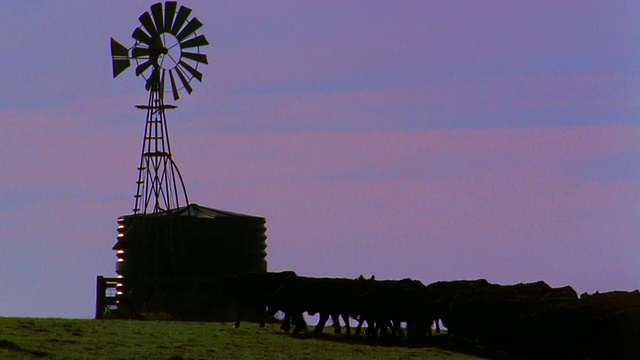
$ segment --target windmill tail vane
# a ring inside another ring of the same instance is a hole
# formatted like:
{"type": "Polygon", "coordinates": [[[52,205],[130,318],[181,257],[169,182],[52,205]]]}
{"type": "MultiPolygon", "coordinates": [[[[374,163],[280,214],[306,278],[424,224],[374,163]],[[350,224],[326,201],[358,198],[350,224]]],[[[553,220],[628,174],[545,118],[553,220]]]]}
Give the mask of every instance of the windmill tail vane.
{"type": "Polygon", "coordinates": [[[207,56],[201,52],[200,48],[209,44],[205,36],[196,33],[203,25],[196,17],[190,18],[191,9],[178,5],[174,0],[163,3],[155,3],[139,17],[140,24],[132,33],[134,45],[128,48],[112,38],[110,42],[113,76],[115,78],[135,63],[135,75],[145,78],[145,88],[149,93],[148,104],[135,106],[147,112],[145,130],[136,185],[135,204],[133,210],[134,214],[157,213],[179,208],[183,200],[188,205],[187,192],[181,175],[172,157],[165,114],[165,110],[177,108],[175,105],[164,105],[164,92],[171,92],[174,100],[179,100],[179,91],[184,90],[191,95],[193,89],[190,83],[194,78],[202,82],[202,74],[199,69],[200,64],[208,64],[207,56]]]}

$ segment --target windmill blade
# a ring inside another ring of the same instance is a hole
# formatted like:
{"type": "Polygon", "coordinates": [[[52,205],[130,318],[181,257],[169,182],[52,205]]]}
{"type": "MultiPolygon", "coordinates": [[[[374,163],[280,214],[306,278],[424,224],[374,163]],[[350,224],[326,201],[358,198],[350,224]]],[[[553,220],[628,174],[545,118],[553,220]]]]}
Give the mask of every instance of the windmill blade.
{"type": "Polygon", "coordinates": [[[171,70],[170,69],[169,74],[171,85],[171,87],[174,99],[175,100],[177,101],[179,98],[178,89],[177,89],[173,74],[171,70]]]}
{"type": "Polygon", "coordinates": [[[196,18],[192,18],[189,22],[176,37],[179,41],[181,41],[193,33],[202,26],[202,23],[196,18]]]}
{"type": "Polygon", "coordinates": [[[191,12],[191,9],[188,8],[184,6],[181,6],[178,11],[175,21],[170,32],[175,36],[180,30],[183,27],[184,23],[191,12]]]}
{"type": "Polygon", "coordinates": [[[204,35],[200,35],[198,36],[193,38],[184,42],[185,43],[181,43],[181,48],[183,49],[196,47],[208,45],[209,44],[204,35]]]}
{"type": "Polygon", "coordinates": [[[139,27],[137,27],[132,34],[132,38],[140,42],[148,45],[151,46],[152,42],[152,40],[150,36],[146,33],[139,27]]]}
{"type": "Polygon", "coordinates": [[[179,67],[176,67],[175,69],[184,87],[187,91],[190,95],[191,94],[193,90],[189,83],[189,82],[181,71],[179,67]]]}
{"type": "Polygon", "coordinates": [[[113,77],[116,77],[126,69],[130,66],[130,61],[128,55],[128,49],[124,46],[116,41],[115,39],[111,38],[111,46],[112,63],[113,77]]]}
{"type": "Polygon", "coordinates": [[[164,20],[162,8],[162,3],[158,2],[159,3],[156,3],[151,6],[151,10],[154,22],[158,33],[160,33],[164,32],[164,20]]]}
{"type": "Polygon", "coordinates": [[[158,34],[158,32],[149,13],[150,12],[144,12],[139,18],[139,20],[147,32],[151,37],[151,38],[155,38],[158,34]]]}
{"type": "Polygon", "coordinates": [[[142,74],[145,71],[153,64],[153,59],[150,59],[145,62],[141,64],[136,67],[136,76],[138,76],[142,74]]]}
{"type": "Polygon", "coordinates": [[[181,60],[180,60],[179,64],[183,67],[195,78],[202,82],[202,73],[201,73],[197,70],[185,62],[181,60]]]}
{"type": "Polygon", "coordinates": [[[151,54],[150,48],[140,47],[135,47],[132,49],[131,56],[132,58],[136,58],[147,57],[151,54]]]}
{"type": "Polygon", "coordinates": [[[204,54],[188,52],[182,52],[181,55],[184,58],[190,59],[200,63],[207,64],[208,64],[207,56],[204,54]]]}
{"type": "Polygon", "coordinates": [[[166,32],[171,31],[171,27],[173,23],[175,14],[176,12],[177,2],[173,1],[168,1],[165,3],[164,26],[164,31],[166,32]]]}

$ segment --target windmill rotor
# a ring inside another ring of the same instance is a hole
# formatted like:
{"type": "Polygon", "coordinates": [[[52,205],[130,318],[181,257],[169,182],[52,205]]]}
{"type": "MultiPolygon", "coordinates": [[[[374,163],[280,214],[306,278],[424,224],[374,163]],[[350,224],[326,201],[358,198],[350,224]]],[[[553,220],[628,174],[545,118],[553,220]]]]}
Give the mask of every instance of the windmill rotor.
{"type": "Polygon", "coordinates": [[[208,64],[207,56],[201,52],[200,48],[209,44],[205,36],[196,33],[204,25],[195,17],[189,18],[192,10],[184,6],[179,6],[175,1],[153,4],[148,11],[140,15],[139,20],[141,25],[135,28],[131,36],[136,41],[132,47],[128,48],[111,38],[111,49],[113,72],[114,78],[124,71],[135,61],[135,76],[141,76],[146,80],[145,87],[148,91],[155,90],[172,93],[174,100],[179,99],[179,91],[183,89],[190,93],[194,90],[190,84],[194,78],[201,82],[202,74],[198,68],[200,64],[208,64]],[[169,83],[165,86],[167,79],[169,83]]]}
{"type": "Polygon", "coordinates": [[[172,94],[174,100],[179,100],[181,89],[191,94],[193,90],[191,82],[195,79],[201,82],[203,75],[199,66],[209,63],[207,57],[200,49],[209,44],[204,35],[198,34],[203,25],[199,19],[191,16],[192,10],[184,6],[179,6],[175,0],[152,4],[150,9],[139,16],[139,26],[135,27],[131,35],[134,44],[128,48],[112,38],[110,42],[113,74],[114,79],[130,67],[134,68],[135,75],[145,79],[145,87],[149,95],[147,105],[135,105],[147,113],[136,186],[134,214],[159,213],[179,208],[181,203],[189,203],[186,189],[180,173],[171,153],[165,110],[176,109],[175,105],[164,104],[164,92],[172,94]]]}

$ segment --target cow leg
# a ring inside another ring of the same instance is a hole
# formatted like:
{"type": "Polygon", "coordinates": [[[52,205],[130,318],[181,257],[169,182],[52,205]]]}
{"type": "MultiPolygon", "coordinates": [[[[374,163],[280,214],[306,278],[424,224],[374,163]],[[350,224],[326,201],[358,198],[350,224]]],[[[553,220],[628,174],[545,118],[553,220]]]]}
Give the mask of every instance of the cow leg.
{"type": "Polygon", "coordinates": [[[243,304],[239,302],[236,311],[236,320],[234,324],[234,328],[238,328],[240,327],[240,323],[243,316],[243,304]]]}
{"type": "Polygon", "coordinates": [[[404,330],[402,326],[402,321],[401,321],[397,319],[392,321],[393,328],[392,333],[396,338],[400,339],[404,339],[407,335],[404,330]]]}
{"type": "Polygon", "coordinates": [[[306,323],[304,320],[302,312],[295,312],[292,316],[292,320],[294,323],[294,329],[292,333],[294,336],[302,331],[306,330],[306,323]]]}
{"type": "Polygon", "coordinates": [[[374,331],[374,337],[378,338],[379,337],[381,338],[385,336],[385,332],[387,328],[387,325],[386,320],[375,320],[374,331]]]}
{"type": "Polygon", "coordinates": [[[355,337],[356,336],[359,336],[361,332],[362,326],[364,322],[364,318],[361,316],[360,316],[356,319],[358,322],[358,323],[354,332],[355,337]]]}
{"type": "Polygon", "coordinates": [[[378,329],[381,338],[386,336],[386,338],[395,336],[395,330],[394,321],[390,319],[385,319],[385,320],[377,322],[379,324],[378,329]]]}
{"type": "Polygon", "coordinates": [[[377,337],[381,338],[384,336],[385,328],[386,330],[386,325],[385,321],[381,320],[375,320],[374,324],[374,337],[379,338],[377,337]]]}
{"type": "Polygon", "coordinates": [[[341,334],[340,317],[340,315],[335,313],[331,315],[332,320],[334,324],[334,333],[337,334],[341,334]]]}
{"type": "Polygon", "coordinates": [[[358,320],[359,320],[355,333],[356,336],[359,336],[361,332],[362,327],[366,322],[366,329],[364,333],[365,336],[369,337],[376,336],[375,334],[375,330],[376,322],[369,318],[367,318],[360,316],[358,320]]]}
{"type": "Polygon", "coordinates": [[[390,320],[386,319],[382,321],[378,321],[375,323],[379,324],[378,329],[379,337],[381,338],[385,337],[385,338],[389,337],[392,333],[393,329],[393,327],[390,320]]]}
{"type": "Polygon", "coordinates": [[[402,333],[400,323],[400,321],[396,320],[391,320],[389,324],[390,328],[390,332],[392,336],[396,338],[400,338],[402,337],[402,333]]]}
{"type": "MultiPolygon", "coordinates": [[[[431,336],[433,335],[432,327],[433,321],[429,321],[424,325],[428,328],[426,328],[426,333],[425,335],[430,337],[431,336]]],[[[436,326],[437,328],[437,323],[436,326]]]]}
{"type": "Polygon", "coordinates": [[[323,332],[324,328],[325,325],[329,318],[329,314],[325,312],[320,312],[319,320],[313,332],[315,334],[319,334],[323,332]]]}
{"type": "Polygon", "coordinates": [[[406,337],[411,340],[417,339],[420,335],[421,329],[420,330],[421,322],[417,320],[412,319],[406,322],[406,337]]]}
{"type": "MultiPolygon", "coordinates": [[[[264,315],[262,319],[263,319],[261,323],[261,327],[265,327],[263,325],[267,319],[274,319],[275,315],[279,311],[278,307],[266,305],[263,309],[264,311],[264,315]]],[[[285,315],[285,320],[286,318],[286,312],[285,315]]],[[[281,324],[281,328],[282,330],[282,326],[281,324]]]]}
{"type": "Polygon", "coordinates": [[[264,306],[260,306],[258,309],[259,317],[260,323],[259,321],[259,326],[260,328],[264,328],[267,315],[267,311],[265,307],[264,306]]]}
{"type": "Polygon", "coordinates": [[[431,336],[432,334],[431,328],[433,320],[417,319],[413,319],[407,322],[407,337],[413,340],[423,339],[427,336],[431,336]]]}
{"type": "Polygon", "coordinates": [[[285,312],[285,315],[282,323],[280,329],[286,332],[289,332],[291,327],[291,313],[289,312],[285,312]]]}
{"type": "Polygon", "coordinates": [[[377,332],[379,326],[379,322],[377,321],[373,321],[369,319],[366,319],[367,325],[366,331],[365,332],[365,336],[370,337],[377,337],[377,332]]]}
{"type": "Polygon", "coordinates": [[[350,318],[348,314],[341,314],[343,320],[345,324],[345,334],[348,336],[352,335],[351,334],[351,329],[349,321],[350,318]]]}
{"type": "Polygon", "coordinates": [[[402,336],[401,328],[400,326],[400,322],[396,320],[390,320],[389,323],[389,334],[394,338],[401,338],[402,336]]]}
{"type": "Polygon", "coordinates": [[[298,334],[301,330],[301,328],[299,325],[299,319],[298,321],[296,315],[292,315],[291,321],[292,323],[293,328],[292,333],[294,335],[298,334]]]}

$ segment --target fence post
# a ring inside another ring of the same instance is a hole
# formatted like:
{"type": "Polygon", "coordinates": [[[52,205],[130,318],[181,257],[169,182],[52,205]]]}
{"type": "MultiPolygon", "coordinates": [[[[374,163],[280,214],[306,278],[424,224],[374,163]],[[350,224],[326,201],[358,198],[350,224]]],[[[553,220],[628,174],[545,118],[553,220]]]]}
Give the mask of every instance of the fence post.
{"type": "Polygon", "coordinates": [[[106,305],[106,283],[103,276],[97,276],[96,283],[96,302],[95,315],[95,319],[102,319],[103,317],[106,305]]]}

